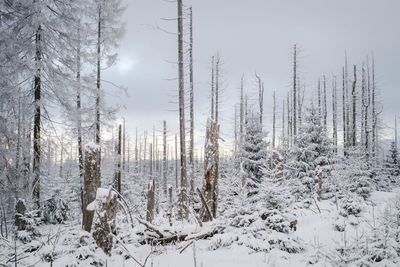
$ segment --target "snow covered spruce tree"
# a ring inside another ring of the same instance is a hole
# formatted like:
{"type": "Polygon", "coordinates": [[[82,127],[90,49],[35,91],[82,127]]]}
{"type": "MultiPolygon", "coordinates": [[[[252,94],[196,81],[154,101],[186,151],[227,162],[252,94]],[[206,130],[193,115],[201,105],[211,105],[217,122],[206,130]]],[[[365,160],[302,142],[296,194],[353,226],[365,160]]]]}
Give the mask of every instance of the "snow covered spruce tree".
{"type": "Polygon", "coordinates": [[[392,141],[389,150],[389,154],[387,159],[385,163],[385,168],[389,173],[392,176],[399,176],[400,174],[400,166],[398,160],[398,149],[396,144],[395,141],[392,141]]]}
{"type": "Polygon", "coordinates": [[[327,177],[330,161],[332,154],[331,142],[328,137],[324,126],[322,125],[320,116],[314,107],[307,109],[305,120],[299,129],[299,131],[295,138],[295,142],[287,162],[286,177],[292,183],[291,187],[296,198],[307,198],[312,197],[312,193],[315,185],[315,180],[317,175],[322,172],[323,177],[327,177]]]}
{"type": "Polygon", "coordinates": [[[262,181],[264,164],[266,163],[267,151],[266,152],[267,144],[264,139],[265,135],[264,134],[258,117],[256,116],[249,117],[245,126],[245,131],[242,144],[241,144],[238,157],[241,163],[240,162],[241,167],[245,174],[245,182],[247,190],[248,190],[247,195],[250,197],[258,193],[260,185],[262,181]]]}

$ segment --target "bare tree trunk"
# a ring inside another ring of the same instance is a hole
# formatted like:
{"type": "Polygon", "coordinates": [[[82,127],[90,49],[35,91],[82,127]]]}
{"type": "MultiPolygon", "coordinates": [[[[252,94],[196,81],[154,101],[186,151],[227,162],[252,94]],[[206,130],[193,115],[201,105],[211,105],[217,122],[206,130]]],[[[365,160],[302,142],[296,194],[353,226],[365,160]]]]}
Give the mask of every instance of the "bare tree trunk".
{"type": "Polygon", "coordinates": [[[139,169],[138,168],[138,137],[137,126],[136,128],[135,143],[135,157],[136,173],[139,169]]]}
{"type": "Polygon", "coordinates": [[[297,91],[297,69],[296,71],[297,65],[297,61],[296,63],[297,57],[297,52],[296,43],[294,46],[293,69],[293,103],[292,101],[293,107],[293,136],[296,136],[297,134],[297,99],[296,101],[297,94],[296,89],[297,91]]]}
{"type": "Polygon", "coordinates": [[[321,118],[321,92],[320,83],[320,79],[318,79],[318,107],[319,115],[321,118]]]}
{"type": "Polygon", "coordinates": [[[282,105],[282,140],[281,142],[283,146],[285,143],[285,101],[283,98],[282,105]]]}
{"type": "Polygon", "coordinates": [[[178,154],[177,150],[178,152],[177,143],[177,134],[175,134],[175,173],[176,183],[176,187],[177,189],[179,185],[178,184],[178,154]]]}
{"type": "Polygon", "coordinates": [[[187,209],[183,208],[186,204],[187,200],[186,191],[187,186],[186,171],[186,151],[185,128],[185,111],[184,104],[185,106],[184,95],[184,81],[183,42],[182,4],[182,0],[177,0],[178,8],[178,54],[179,76],[179,101],[180,139],[180,143],[181,181],[180,204],[180,218],[187,218],[188,214],[187,209]]]}
{"type": "Polygon", "coordinates": [[[334,153],[337,153],[337,94],[336,81],[336,77],[334,77],[332,81],[332,113],[333,123],[332,121],[333,129],[333,140],[334,150],[333,148],[334,153]]]}
{"type": "Polygon", "coordinates": [[[218,53],[217,52],[217,56],[215,64],[215,120],[217,123],[218,125],[219,111],[219,73],[220,61],[220,57],[218,53]]]}
{"type": "Polygon", "coordinates": [[[126,140],[126,129],[125,118],[123,118],[123,132],[122,149],[122,169],[125,170],[125,156],[126,140]]]}
{"type": "Polygon", "coordinates": [[[219,170],[219,142],[218,144],[219,136],[219,126],[218,122],[219,106],[219,75],[220,57],[218,53],[217,55],[216,66],[215,87],[215,94],[216,98],[215,105],[215,122],[218,128],[218,130],[216,134],[217,138],[215,143],[216,147],[215,169],[215,173],[213,181],[213,187],[212,191],[213,193],[213,215],[214,219],[216,217],[218,201],[218,194],[219,170]]]}
{"type": "Polygon", "coordinates": [[[353,115],[352,124],[352,146],[355,146],[356,144],[356,84],[357,80],[356,71],[356,65],[354,65],[354,78],[352,86],[352,97],[353,101],[352,106],[352,117],[353,115]]]}
{"type": "Polygon", "coordinates": [[[350,129],[350,117],[351,119],[350,112],[350,97],[348,87],[348,74],[347,57],[347,53],[345,53],[345,75],[344,73],[345,85],[346,103],[346,140],[347,148],[348,150],[351,144],[350,139],[351,132],[350,129]]]}
{"type": "Polygon", "coordinates": [[[276,99],[275,90],[273,93],[273,127],[272,144],[272,148],[275,149],[275,137],[276,127],[275,123],[276,115],[276,99]]]}
{"type": "Polygon", "coordinates": [[[214,81],[215,77],[214,60],[214,56],[212,56],[212,60],[211,61],[212,65],[211,78],[211,118],[214,119],[214,113],[215,115],[214,106],[214,98],[215,94],[214,89],[215,86],[214,81]]]}
{"type": "Polygon", "coordinates": [[[240,120],[239,124],[240,130],[240,145],[242,144],[243,140],[243,132],[244,126],[243,128],[244,120],[244,98],[243,91],[244,81],[244,77],[242,74],[241,80],[240,97],[240,120]]]}
{"type": "MultiPolygon", "coordinates": [[[[82,134],[82,127],[81,104],[81,46],[80,33],[80,29],[78,26],[78,39],[76,59],[77,68],[76,72],[77,86],[76,96],[77,120],[77,132],[78,154],[78,163],[81,191],[81,203],[83,203],[83,191],[84,169],[83,149],[82,134]]],[[[82,205],[82,213],[84,208],[82,205]]]]}
{"type": "Polygon", "coordinates": [[[122,126],[120,123],[118,133],[118,142],[116,146],[116,156],[114,160],[115,168],[114,179],[113,186],[121,195],[121,147],[122,137],[121,139],[122,131],[122,126]]]}
{"type": "Polygon", "coordinates": [[[346,129],[346,103],[345,84],[345,70],[343,66],[342,71],[342,119],[343,137],[343,150],[344,156],[347,156],[347,148],[346,129]]]}
{"type": "Polygon", "coordinates": [[[255,72],[255,76],[257,80],[258,86],[258,91],[259,109],[259,117],[260,125],[262,126],[263,108],[263,93],[264,95],[263,83],[260,77],[255,72]]]}
{"type": "Polygon", "coordinates": [[[376,94],[375,74],[375,67],[374,58],[372,54],[372,157],[375,164],[376,162],[376,157],[377,137],[376,132],[377,126],[377,118],[375,102],[376,94]]]}
{"type": "Polygon", "coordinates": [[[324,126],[326,130],[327,128],[327,101],[326,84],[326,78],[324,74],[323,78],[324,82],[324,126]]]}
{"type": "Polygon", "coordinates": [[[149,152],[150,162],[150,176],[152,179],[153,175],[153,164],[152,164],[154,161],[154,154],[153,143],[151,143],[149,144],[150,148],[149,152]]]}
{"type": "Polygon", "coordinates": [[[63,146],[63,135],[61,135],[60,150],[60,165],[59,174],[62,179],[63,176],[63,149],[64,151],[63,146]]]}
{"type": "Polygon", "coordinates": [[[166,122],[164,119],[163,124],[163,190],[166,197],[167,193],[167,158],[166,160],[167,153],[166,149],[167,147],[166,142],[167,142],[166,138],[167,132],[166,122]]]}
{"type": "Polygon", "coordinates": [[[39,24],[35,37],[36,53],[35,57],[36,71],[34,79],[34,105],[35,109],[34,114],[34,127],[33,146],[34,150],[33,165],[33,182],[32,186],[33,194],[33,200],[36,207],[34,208],[39,209],[40,207],[40,176],[41,146],[40,142],[41,122],[41,63],[42,59],[41,42],[41,27],[39,24]]]}
{"type": "Polygon", "coordinates": [[[190,47],[189,51],[190,55],[190,145],[189,154],[190,176],[190,203],[193,203],[194,195],[194,95],[193,60],[193,20],[192,7],[190,7],[190,47]]]}
{"type": "Polygon", "coordinates": [[[237,135],[237,104],[235,104],[234,113],[234,144],[233,148],[235,155],[237,151],[237,138],[238,140],[237,135]]]}
{"type": "Polygon", "coordinates": [[[292,135],[291,136],[292,131],[291,122],[291,113],[290,106],[291,108],[290,101],[290,95],[288,92],[287,97],[287,125],[288,123],[287,132],[287,139],[288,147],[292,146],[291,145],[292,135]]]}
{"type": "Polygon", "coordinates": [[[97,35],[98,33],[97,40],[97,86],[96,107],[96,131],[95,138],[96,144],[100,145],[100,85],[101,59],[101,11],[101,7],[99,7],[98,14],[98,24],[97,35]]]}

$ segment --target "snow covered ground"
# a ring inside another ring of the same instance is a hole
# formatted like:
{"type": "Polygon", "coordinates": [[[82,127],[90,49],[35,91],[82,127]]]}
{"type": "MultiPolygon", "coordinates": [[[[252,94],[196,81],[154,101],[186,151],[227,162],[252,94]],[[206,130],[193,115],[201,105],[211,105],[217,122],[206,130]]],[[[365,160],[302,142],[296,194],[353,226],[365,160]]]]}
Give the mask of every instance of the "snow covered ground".
{"type": "MultiPolygon", "coordinates": [[[[151,247],[147,245],[138,246],[135,242],[126,245],[129,253],[142,263],[147,259],[146,266],[173,267],[201,266],[208,267],[226,267],[243,266],[247,267],[268,266],[334,266],[335,252],[338,248],[346,246],[350,247],[359,241],[361,246],[362,240],[378,222],[387,208],[394,204],[394,199],[400,195],[400,188],[396,188],[391,192],[383,192],[375,191],[364,205],[360,216],[341,217],[334,198],[317,202],[318,208],[314,202],[309,208],[297,208],[294,213],[298,216],[297,231],[291,231],[289,235],[300,238],[304,245],[304,251],[300,253],[290,253],[274,249],[268,252],[257,252],[252,249],[234,242],[230,245],[213,250],[213,237],[209,240],[199,240],[189,246],[180,253],[188,243],[182,243],[166,246],[151,247]]],[[[94,244],[90,236],[75,224],[43,225],[39,227],[41,237],[17,248],[21,259],[19,266],[51,266],[49,258],[53,257],[52,266],[124,266],[128,267],[140,266],[135,261],[128,257],[120,246],[116,245],[112,252],[112,256],[107,256],[94,244]]],[[[397,266],[384,261],[373,266],[397,266]]],[[[12,245],[10,245],[8,255],[12,255],[12,245]]],[[[224,233],[228,238],[230,233],[224,233]]],[[[5,266],[12,266],[8,262],[5,266]]],[[[361,266],[349,264],[348,266],[361,266]]]]}

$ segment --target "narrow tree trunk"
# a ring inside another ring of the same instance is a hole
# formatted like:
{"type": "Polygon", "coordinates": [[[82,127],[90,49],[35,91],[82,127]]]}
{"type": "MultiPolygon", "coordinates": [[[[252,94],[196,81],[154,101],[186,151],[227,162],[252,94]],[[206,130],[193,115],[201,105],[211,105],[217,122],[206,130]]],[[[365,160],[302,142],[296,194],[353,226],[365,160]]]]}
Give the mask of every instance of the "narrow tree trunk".
{"type": "Polygon", "coordinates": [[[193,20],[192,7],[190,7],[190,47],[189,51],[190,57],[190,145],[189,154],[190,176],[190,202],[193,203],[194,193],[194,92],[193,57],[193,20]]]}
{"type": "Polygon", "coordinates": [[[184,104],[185,106],[184,95],[184,81],[183,42],[183,29],[182,6],[182,0],[177,0],[178,8],[178,54],[179,76],[179,101],[180,139],[180,143],[181,181],[180,204],[180,218],[187,218],[188,214],[187,209],[184,209],[184,204],[185,206],[187,201],[186,194],[187,183],[186,174],[186,150],[185,127],[185,111],[184,104]]]}
{"type": "Polygon", "coordinates": [[[167,143],[166,145],[167,139],[167,129],[166,122],[164,119],[163,124],[163,187],[164,195],[167,196],[167,158],[167,143]]]}
{"type": "Polygon", "coordinates": [[[116,155],[114,160],[115,168],[114,179],[113,186],[121,195],[121,155],[122,131],[122,126],[120,123],[118,133],[118,142],[116,146],[116,155]]]}
{"type": "Polygon", "coordinates": [[[273,93],[273,127],[272,144],[272,148],[275,149],[275,137],[276,127],[275,123],[276,115],[276,99],[275,90],[273,93]]]}
{"type": "Polygon", "coordinates": [[[59,174],[62,179],[63,176],[63,149],[64,151],[63,146],[63,135],[61,135],[60,150],[60,165],[59,174]]]}
{"type": "Polygon", "coordinates": [[[244,120],[244,97],[243,92],[244,88],[244,76],[242,75],[241,79],[240,96],[240,120],[239,124],[240,130],[240,145],[242,144],[243,140],[243,132],[244,126],[243,128],[244,120]]]}
{"type": "Polygon", "coordinates": [[[123,118],[123,132],[122,149],[122,169],[125,170],[125,156],[126,140],[126,129],[125,118],[123,118]]]}
{"type": "Polygon", "coordinates": [[[255,72],[255,76],[257,80],[258,86],[258,91],[259,109],[259,121],[261,126],[262,126],[263,108],[263,83],[260,77],[255,72]]]}
{"type": "Polygon", "coordinates": [[[294,45],[294,49],[293,66],[293,103],[292,101],[293,107],[293,136],[295,137],[297,134],[297,101],[296,96],[297,98],[297,91],[296,93],[297,87],[297,50],[296,45],[294,45]]]}
{"type": "Polygon", "coordinates": [[[211,61],[212,65],[211,78],[211,118],[214,119],[214,113],[215,115],[214,106],[214,98],[215,94],[214,89],[215,86],[214,81],[215,77],[214,60],[214,56],[212,56],[212,60],[211,61]]]}
{"type": "Polygon", "coordinates": [[[175,173],[176,183],[176,187],[177,189],[179,185],[178,184],[178,151],[177,142],[178,144],[177,139],[177,134],[175,134],[175,173]]]}
{"type": "Polygon", "coordinates": [[[333,128],[333,137],[334,153],[337,153],[337,92],[336,81],[336,77],[334,77],[332,83],[332,116],[333,120],[332,124],[333,128]]]}
{"type": "Polygon", "coordinates": [[[353,115],[352,122],[352,146],[354,147],[356,144],[356,84],[357,80],[356,69],[356,65],[354,65],[354,78],[352,86],[352,101],[353,99],[352,108],[352,117],[353,115]]]}
{"type": "Polygon", "coordinates": [[[375,67],[374,58],[372,55],[372,157],[375,164],[376,160],[376,156],[377,138],[376,132],[377,126],[377,118],[375,102],[376,94],[375,74],[375,67]]]}
{"type": "Polygon", "coordinates": [[[345,70],[343,66],[342,71],[342,113],[343,139],[343,150],[344,156],[347,156],[347,149],[346,128],[346,103],[345,84],[345,70]]]}
{"type": "Polygon", "coordinates": [[[281,142],[283,146],[285,143],[285,101],[283,98],[282,105],[282,140],[281,142]]]}
{"type": "MultiPolygon", "coordinates": [[[[82,200],[83,192],[84,169],[83,149],[82,134],[82,126],[81,103],[81,49],[80,30],[79,25],[78,27],[78,40],[77,47],[76,62],[77,66],[76,75],[77,82],[76,101],[76,105],[77,127],[77,133],[78,155],[78,162],[79,178],[81,189],[80,187],[81,193],[81,205],[83,202],[83,198],[82,200]]],[[[82,213],[84,208],[82,205],[82,213]]],[[[78,21],[78,25],[81,24],[78,21]]]]}
{"type": "Polygon", "coordinates": [[[320,83],[320,79],[318,79],[318,107],[319,115],[321,118],[322,113],[321,115],[321,92],[320,83]]]}
{"type": "Polygon", "coordinates": [[[324,74],[323,78],[324,82],[324,126],[326,130],[327,128],[327,101],[326,84],[326,78],[324,74]]]}
{"type": "Polygon", "coordinates": [[[41,147],[40,141],[41,123],[41,63],[42,59],[41,42],[41,26],[39,26],[36,32],[35,40],[36,50],[35,61],[36,67],[36,71],[34,79],[34,108],[35,106],[34,115],[34,126],[33,147],[34,151],[33,164],[33,182],[32,186],[33,194],[33,200],[36,207],[34,208],[39,209],[40,207],[40,175],[41,147]]]}

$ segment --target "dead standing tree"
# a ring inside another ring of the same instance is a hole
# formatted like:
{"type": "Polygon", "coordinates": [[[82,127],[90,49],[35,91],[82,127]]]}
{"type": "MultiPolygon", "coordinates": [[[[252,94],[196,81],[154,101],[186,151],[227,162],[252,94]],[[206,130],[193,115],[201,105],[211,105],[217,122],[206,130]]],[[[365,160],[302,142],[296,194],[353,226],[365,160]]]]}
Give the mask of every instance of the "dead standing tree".
{"type": "Polygon", "coordinates": [[[193,29],[192,8],[191,6],[189,12],[190,22],[190,28],[189,26],[190,34],[189,54],[190,60],[190,76],[189,74],[190,82],[190,144],[189,155],[190,175],[190,202],[193,203],[194,193],[194,174],[195,170],[194,165],[194,89],[193,66],[193,29]]]}
{"type": "Polygon", "coordinates": [[[121,195],[121,140],[122,142],[121,137],[122,133],[121,124],[119,125],[118,136],[118,142],[116,145],[116,152],[114,161],[115,165],[115,170],[114,177],[113,186],[121,195]]]}
{"type": "Polygon", "coordinates": [[[213,185],[215,184],[215,180],[218,179],[216,169],[218,153],[218,147],[219,125],[214,120],[210,119],[207,122],[206,136],[205,147],[204,163],[205,181],[205,186],[204,191],[205,193],[206,203],[203,203],[203,207],[200,213],[203,221],[210,221],[216,212],[215,194],[216,194],[215,188],[213,185]]]}
{"type": "Polygon", "coordinates": [[[179,218],[188,218],[188,211],[186,207],[187,199],[187,190],[186,155],[186,150],[185,127],[185,104],[184,71],[183,48],[183,27],[182,4],[182,0],[177,0],[178,26],[178,59],[179,81],[179,111],[180,145],[180,160],[181,182],[179,196],[179,218]]]}

